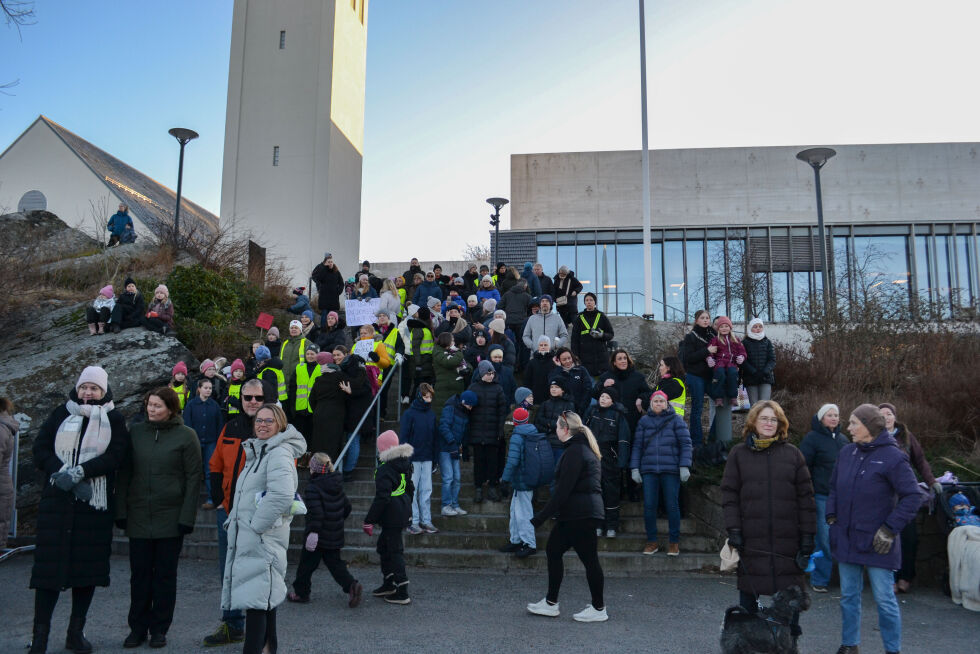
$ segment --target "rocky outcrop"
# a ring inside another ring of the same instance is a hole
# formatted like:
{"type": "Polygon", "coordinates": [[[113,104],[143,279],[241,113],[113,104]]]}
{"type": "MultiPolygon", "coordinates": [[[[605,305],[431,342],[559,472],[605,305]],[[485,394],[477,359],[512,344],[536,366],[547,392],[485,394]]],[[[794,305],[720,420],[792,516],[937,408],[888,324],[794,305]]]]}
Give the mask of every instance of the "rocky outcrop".
{"type": "Polygon", "coordinates": [[[0,216],[0,246],[6,256],[17,257],[22,261],[31,261],[38,262],[53,261],[86,253],[100,247],[98,242],[81,231],[71,228],[54,214],[46,211],[33,211],[22,213],[13,213],[0,216]]]}
{"type": "Polygon", "coordinates": [[[4,346],[0,351],[0,395],[10,398],[15,403],[15,414],[22,426],[18,470],[18,509],[23,511],[20,522],[22,527],[30,529],[32,509],[36,504],[40,487],[33,464],[31,449],[37,431],[52,410],[66,399],[81,370],[87,365],[99,365],[107,370],[116,407],[129,417],[139,412],[145,392],[169,382],[170,371],[177,361],[184,361],[192,371],[199,363],[178,340],[138,328],[100,336],[89,336],[83,315],[87,303],[66,304],[51,300],[38,307],[30,323],[24,324],[19,332],[5,334],[4,346]]]}

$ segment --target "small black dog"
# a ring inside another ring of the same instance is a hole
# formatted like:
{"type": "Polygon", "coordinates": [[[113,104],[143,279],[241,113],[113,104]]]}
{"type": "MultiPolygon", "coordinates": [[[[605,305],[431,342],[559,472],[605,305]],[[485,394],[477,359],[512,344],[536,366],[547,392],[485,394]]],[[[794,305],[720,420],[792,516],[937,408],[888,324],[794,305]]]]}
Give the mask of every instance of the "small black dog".
{"type": "Polygon", "coordinates": [[[740,606],[733,606],[726,610],[720,641],[722,654],[799,654],[797,643],[800,633],[797,627],[795,634],[791,622],[794,613],[805,611],[809,608],[811,603],[808,594],[797,585],[777,592],[774,596],[772,605],[753,614],[740,606]]]}

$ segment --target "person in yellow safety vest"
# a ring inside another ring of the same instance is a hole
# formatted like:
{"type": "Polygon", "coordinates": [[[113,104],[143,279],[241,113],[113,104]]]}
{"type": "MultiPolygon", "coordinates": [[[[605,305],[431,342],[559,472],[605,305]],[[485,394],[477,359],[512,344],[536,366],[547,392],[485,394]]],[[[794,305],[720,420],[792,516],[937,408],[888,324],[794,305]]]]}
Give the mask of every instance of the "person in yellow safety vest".
{"type": "MultiPolygon", "coordinates": [[[[283,341],[278,355],[282,362],[282,370],[285,376],[287,389],[293,382],[296,366],[304,362],[306,349],[308,341],[302,334],[302,323],[298,320],[292,320],[289,325],[289,337],[283,341]]],[[[285,407],[287,415],[291,417],[292,407],[285,407]]]]}
{"type": "Polygon", "coordinates": [[[669,405],[673,408],[677,415],[684,417],[687,398],[686,387],[683,381],[685,373],[683,366],[678,358],[673,356],[668,356],[661,359],[658,366],[660,378],[653,391],[660,390],[667,395],[669,405]]]}
{"type": "MultiPolygon", "coordinates": [[[[295,369],[292,383],[288,388],[288,392],[292,401],[293,413],[292,423],[306,439],[308,444],[312,434],[312,410],[309,403],[310,392],[316,379],[321,375],[321,369],[317,361],[317,355],[320,349],[314,344],[308,343],[305,352],[305,361],[297,365],[295,369]]],[[[310,451],[308,446],[306,451],[310,451]]]]}
{"type": "Polygon", "coordinates": [[[421,383],[435,384],[436,379],[433,359],[434,341],[430,320],[431,315],[428,307],[420,307],[417,311],[414,318],[410,318],[406,322],[408,337],[405,342],[406,369],[411,373],[411,390],[407,397],[414,398],[421,383]]]}
{"type": "Polygon", "coordinates": [[[353,353],[363,356],[366,360],[366,366],[372,366],[378,368],[378,382],[382,380],[384,371],[390,367],[392,363],[392,357],[389,357],[388,351],[385,344],[375,338],[376,334],[373,325],[362,325],[359,329],[359,339],[355,343],[352,349],[353,353]]]}
{"type": "Polygon", "coordinates": [[[225,403],[226,412],[227,416],[235,415],[241,412],[241,391],[245,378],[245,367],[242,359],[236,359],[231,365],[228,393],[225,403]]]}
{"type": "Polygon", "coordinates": [[[177,393],[181,411],[183,411],[186,402],[189,398],[191,394],[189,387],[186,380],[188,370],[186,365],[183,361],[179,361],[172,369],[172,378],[169,386],[177,393]]]}
{"type": "MultiPolygon", "coordinates": [[[[278,401],[285,404],[288,399],[288,388],[286,384],[285,377],[282,367],[282,361],[278,357],[273,359],[268,348],[263,345],[255,349],[255,356],[258,366],[256,377],[276,389],[278,401]]],[[[268,402],[272,398],[267,398],[268,402]]]]}

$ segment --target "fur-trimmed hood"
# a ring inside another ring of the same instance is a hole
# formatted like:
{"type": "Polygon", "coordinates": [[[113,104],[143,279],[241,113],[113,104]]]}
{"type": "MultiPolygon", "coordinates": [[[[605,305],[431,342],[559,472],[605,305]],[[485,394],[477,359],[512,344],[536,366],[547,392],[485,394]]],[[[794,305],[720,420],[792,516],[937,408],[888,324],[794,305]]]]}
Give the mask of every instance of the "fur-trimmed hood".
{"type": "Polygon", "coordinates": [[[409,444],[405,443],[393,447],[378,455],[378,459],[383,463],[388,462],[401,457],[409,458],[410,459],[414,452],[414,448],[409,444]]]}

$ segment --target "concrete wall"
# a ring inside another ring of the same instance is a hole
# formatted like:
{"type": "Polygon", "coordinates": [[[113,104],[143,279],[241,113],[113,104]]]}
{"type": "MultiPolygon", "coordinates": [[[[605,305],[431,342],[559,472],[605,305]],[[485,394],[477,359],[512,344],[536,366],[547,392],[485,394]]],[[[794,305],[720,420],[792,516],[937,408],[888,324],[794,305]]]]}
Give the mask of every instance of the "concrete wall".
{"type": "Polygon", "coordinates": [[[313,266],[321,261],[324,251],[331,251],[342,271],[354,270],[358,258],[366,33],[366,7],[364,25],[348,1],[297,0],[235,0],[233,18],[221,207],[221,221],[234,220],[240,231],[251,230],[257,242],[269,249],[269,256],[283,258],[296,283],[305,283],[313,266]],[[273,166],[274,146],[279,146],[279,165],[273,166]],[[280,49],[280,31],[285,30],[285,47],[280,49]],[[334,80],[342,67],[342,79],[334,80]]]}
{"type": "MultiPolygon", "coordinates": [[[[55,214],[70,226],[75,227],[100,240],[108,240],[107,232],[98,230],[92,216],[92,206],[103,207],[109,212],[100,219],[105,220],[115,212],[121,199],[116,195],[74,154],[45,122],[39,119],[0,156],[0,207],[14,212],[23,193],[33,190],[42,191],[47,201],[47,211],[55,214]]],[[[134,224],[137,234],[148,233],[147,227],[133,215],[134,224]]]]}
{"type": "MultiPolygon", "coordinates": [[[[794,156],[807,146],[651,150],[651,199],[653,227],[815,223],[816,215],[813,170],[794,156]]],[[[980,143],[931,143],[927,144],[833,145],[838,154],[821,171],[826,222],[949,221],[975,219],[980,203],[980,143]]],[[[640,151],[521,154],[511,156],[511,229],[541,229],[638,227],[642,224],[640,151]]]]}

